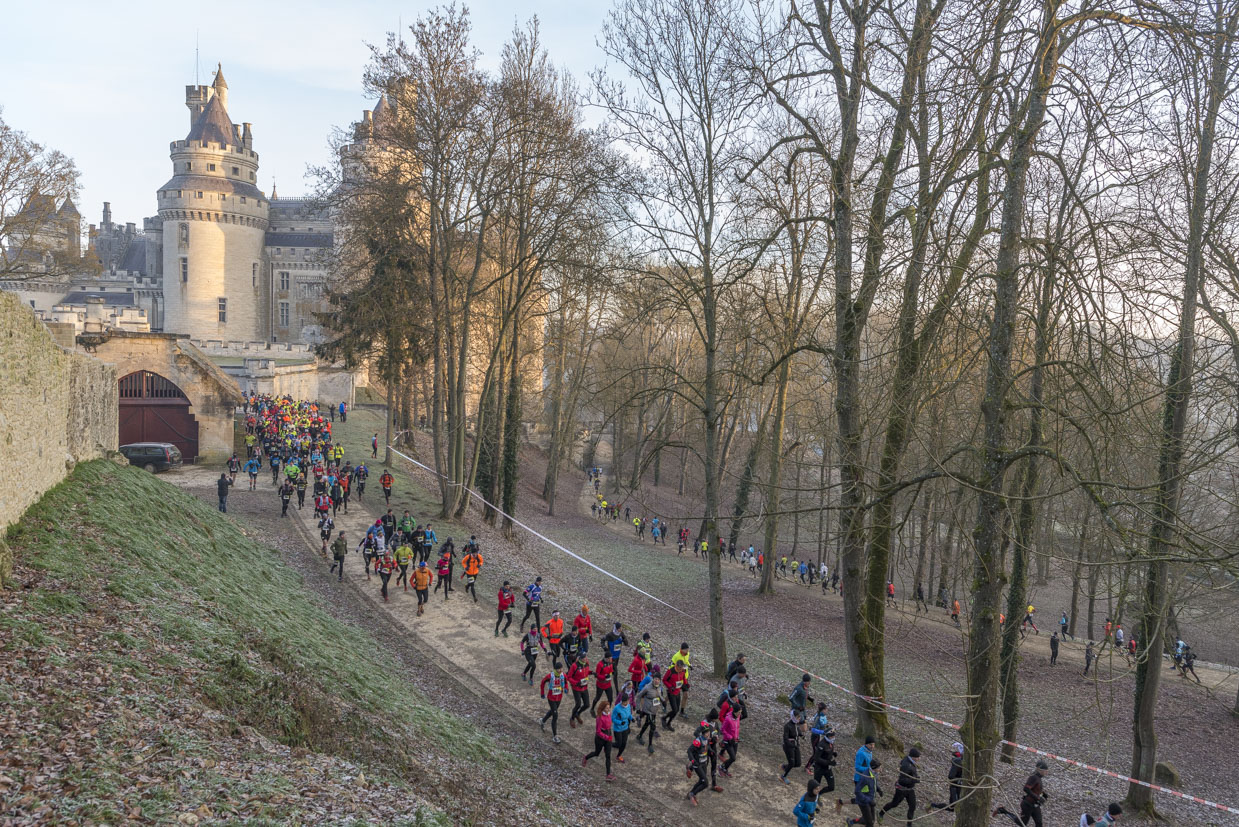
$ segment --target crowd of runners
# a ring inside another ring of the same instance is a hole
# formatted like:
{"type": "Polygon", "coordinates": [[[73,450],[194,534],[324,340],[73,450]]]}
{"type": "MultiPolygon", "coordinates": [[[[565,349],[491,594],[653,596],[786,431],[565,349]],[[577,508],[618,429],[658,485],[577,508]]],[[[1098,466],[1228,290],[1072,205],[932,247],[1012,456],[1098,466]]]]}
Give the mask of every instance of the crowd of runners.
{"type": "MultiPolygon", "coordinates": [[[[583,766],[600,759],[607,781],[614,781],[618,764],[625,764],[630,738],[650,756],[664,739],[673,739],[667,748],[683,757],[688,799],[695,807],[703,791],[725,792],[721,782],[737,773],[741,725],[748,717],[748,659],[741,653],[726,668],[726,689],[697,700],[691,714],[687,702],[693,689],[690,643],[664,651],[649,630],[633,635],[618,619],[597,628],[587,603],[569,621],[556,605],[543,620],[545,589],[540,575],[518,590],[506,579],[497,590],[494,637],[509,637],[518,600],[525,608],[515,631],[523,681],[547,703],[538,725],[558,745],[562,703],[571,700],[567,726],[592,732],[592,748],[581,756],[583,766]]],[[[246,458],[232,457],[218,483],[221,511],[238,474],[245,472],[252,492],[265,466],[278,493],[281,517],[286,517],[294,495],[300,511],[309,492],[324,555],[331,558],[330,571],[340,580],[350,553],[360,554],[367,581],[377,578],[382,601],[390,601],[392,589],[413,590],[419,616],[423,616],[434,592],[448,601],[458,578],[465,596],[479,603],[477,588],[486,561],[475,536],[458,549],[450,536],[440,542],[431,523],[420,524],[407,509],[397,516],[390,505],[394,478],[387,468],[378,477],[384,498],[380,516],[355,541],[335,529],[335,520],[354,497],[362,504],[370,471],[363,456],[354,466],[344,446],[332,439],[332,421],[348,416],[345,404],[322,411],[317,403],[252,395],[244,406],[246,458]]],[[[806,674],[787,694],[789,708],[778,736],[784,759],[774,776],[788,786],[796,769],[809,776],[791,813],[797,825],[810,825],[821,812],[822,797],[836,791],[837,735],[827,716],[827,704],[811,697],[812,676],[806,674]]],[[[891,772],[893,795],[883,807],[882,763],[874,754],[874,738],[868,737],[855,751],[849,798],[828,799],[836,815],[849,805],[858,812],[843,823],[872,826],[892,812],[910,825],[916,816],[922,752],[911,747],[891,772]]],[[[1047,764],[1039,762],[1022,790],[1018,813],[999,807],[993,815],[1005,815],[1018,824],[1042,826],[1047,764]]],[[[929,804],[929,810],[953,810],[962,793],[964,745],[956,743],[940,758],[948,786],[948,800],[929,804]]],[[[775,566],[782,576],[840,591],[837,572],[782,557],[775,566]]],[[[664,520],[634,515],[622,509],[638,538],[664,545],[671,528],[664,520]]],[[[591,469],[595,519],[617,521],[622,510],[601,495],[602,470],[591,469]]],[[[719,538],[718,552],[756,572],[764,563],[764,554],[750,546],[739,551],[719,538]]],[[[679,555],[689,547],[703,558],[711,550],[705,540],[690,542],[686,527],[675,532],[679,555]]],[[[1079,824],[1114,824],[1122,809],[1112,803],[1100,817],[1082,814],[1079,824]]],[[[1192,670],[1193,653],[1180,640],[1173,669],[1192,670]]],[[[1107,622],[1107,642],[1126,652],[1123,631],[1107,622]]],[[[1020,627],[1038,633],[1031,604],[1020,627]]],[[[371,439],[370,458],[377,457],[377,434],[371,439]]],[[[894,583],[887,583],[889,601],[895,600],[894,583]]],[[[1058,633],[1050,641],[1056,658],[1058,633]]],[[[951,608],[958,623],[958,601],[951,608]]]]}

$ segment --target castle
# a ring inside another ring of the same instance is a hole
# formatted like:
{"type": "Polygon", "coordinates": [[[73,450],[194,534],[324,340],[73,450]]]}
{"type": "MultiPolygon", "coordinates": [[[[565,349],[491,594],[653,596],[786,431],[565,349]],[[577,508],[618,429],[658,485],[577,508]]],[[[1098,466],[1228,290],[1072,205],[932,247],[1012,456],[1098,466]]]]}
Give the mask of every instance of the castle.
{"type": "MultiPolygon", "coordinates": [[[[25,277],[2,283],[48,321],[72,322],[80,329],[94,314],[111,327],[185,334],[198,343],[277,343],[312,347],[326,338],[315,314],[326,309],[329,259],[334,245],[331,214],[308,199],[269,197],[257,186],[259,164],[251,122],[233,123],[228,111],[228,86],[220,66],[211,84],[185,87],[185,104],[189,111],[189,132],[169,145],[172,176],[156,190],[157,216],[145,218],[140,233],[134,223],[114,224],[109,203],[105,202],[101,225],[90,225],[86,254],[80,252],[80,217],[71,201],[49,211],[46,226],[34,239],[63,259],[80,258],[79,272],[54,272],[36,262],[25,277]]],[[[31,199],[26,208],[53,207],[31,199]]]]}

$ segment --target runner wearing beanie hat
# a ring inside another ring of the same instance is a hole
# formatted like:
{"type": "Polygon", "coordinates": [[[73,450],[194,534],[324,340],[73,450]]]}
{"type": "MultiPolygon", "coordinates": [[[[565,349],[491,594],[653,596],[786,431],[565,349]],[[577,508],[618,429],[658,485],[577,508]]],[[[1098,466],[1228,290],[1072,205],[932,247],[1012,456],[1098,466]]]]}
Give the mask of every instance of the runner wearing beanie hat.
{"type": "Polygon", "coordinates": [[[910,826],[915,816],[916,804],[916,795],[915,786],[920,781],[917,766],[917,759],[921,756],[918,748],[912,747],[905,757],[901,759],[894,797],[879,812],[879,819],[903,802],[907,803],[906,823],[910,826]]]}

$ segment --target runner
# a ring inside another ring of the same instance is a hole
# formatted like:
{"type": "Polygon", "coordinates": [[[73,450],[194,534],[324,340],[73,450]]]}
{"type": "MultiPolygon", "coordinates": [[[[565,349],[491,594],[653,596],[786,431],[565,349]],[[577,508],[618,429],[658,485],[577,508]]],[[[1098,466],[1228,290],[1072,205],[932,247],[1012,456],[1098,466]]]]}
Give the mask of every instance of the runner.
{"type": "MultiPolygon", "coordinates": [[[[330,572],[338,572],[338,582],[342,580],[343,575],[344,561],[347,555],[347,545],[345,538],[344,532],[340,532],[332,545],[333,557],[333,562],[330,572]]],[[[324,538],[324,547],[327,541],[324,538]]]]}
{"type": "Polygon", "coordinates": [[[397,580],[397,585],[403,585],[403,591],[408,592],[408,569],[412,561],[413,557],[412,549],[405,542],[401,541],[397,547],[395,555],[396,563],[399,569],[399,574],[397,580]]]}
{"type": "Polygon", "coordinates": [[[466,593],[471,594],[476,604],[478,600],[475,585],[484,561],[483,557],[474,542],[469,551],[462,560],[462,577],[466,582],[466,593]]]}
{"type": "Polygon", "coordinates": [[[1036,611],[1035,606],[1029,604],[1026,609],[1026,614],[1021,625],[1021,636],[1023,636],[1026,627],[1031,627],[1035,634],[1039,635],[1039,630],[1034,621],[1034,615],[1036,611]]]}
{"type": "Polygon", "coordinates": [[[255,491],[259,472],[261,468],[261,464],[257,457],[251,456],[244,465],[244,469],[249,477],[249,491],[255,491]]]}
{"type": "Polygon", "coordinates": [[[949,798],[947,803],[933,803],[929,806],[931,811],[943,809],[953,812],[955,805],[960,798],[962,793],[963,763],[964,748],[962,743],[954,742],[952,746],[952,757],[948,773],[949,798]]]}
{"type": "Polygon", "coordinates": [[[739,719],[735,705],[728,705],[720,714],[720,725],[721,751],[725,758],[719,770],[719,774],[725,777],[731,777],[730,768],[736,762],[739,739],[739,719]]]}
{"type": "Polygon", "coordinates": [[[917,766],[917,760],[920,756],[920,751],[913,746],[901,760],[898,779],[896,783],[894,797],[879,810],[878,819],[882,820],[886,813],[902,803],[907,802],[906,824],[911,827],[915,815],[916,805],[916,795],[915,786],[920,781],[917,766]]]}
{"type": "MultiPolygon", "coordinates": [[[[539,649],[545,653],[545,647],[536,625],[531,625],[527,633],[523,635],[520,644],[520,650],[526,661],[526,665],[522,673],[522,680],[527,679],[528,684],[532,687],[536,668],[537,657],[539,649]]],[[[426,563],[421,563],[418,567],[424,567],[426,563]]]]}
{"type": "Polygon", "coordinates": [[[279,496],[281,504],[281,518],[286,518],[288,507],[293,495],[294,491],[292,483],[286,479],[281,486],[279,490],[279,496]]]}
{"type": "Polygon", "coordinates": [[[596,719],[594,743],[594,751],[585,755],[582,761],[582,766],[587,766],[589,759],[605,753],[606,781],[613,781],[615,777],[611,771],[611,751],[613,738],[611,713],[611,703],[604,699],[600,705],[596,704],[592,711],[596,719]]]}
{"type": "Polygon", "coordinates": [[[241,468],[241,464],[235,451],[226,463],[227,470],[232,484],[235,484],[236,477],[241,468]]]}
{"type": "Polygon", "coordinates": [[[546,723],[550,719],[553,735],[552,742],[556,744],[560,743],[557,733],[558,711],[567,685],[562,665],[559,661],[555,661],[551,672],[542,679],[540,690],[541,697],[548,701],[548,710],[541,720],[540,727],[544,733],[546,723]]]}
{"type": "Polygon", "coordinates": [[[875,824],[875,810],[876,798],[880,791],[875,771],[881,766],[881,762],[876,758],[872,758],[865,771],[855,785],[855,793],[853,801],[860,810],[860,817],[845,821],[845,825],[863,825],[871,827],[875,824]]]}
{"type": "Polygon", "coordinates": [[[677,699],[678,703],[677,710],[680,718],[688,718],[685,709],[687,702],[687,693],[690,687],[689,682],[690,659],[689,644],[683,641],[678,652],[672,655],[672,664],[681,668],[683,681],[677,699]]]}
{"type": "Polygon", "coordinates": [[[523,627],[531,615],[533,616],[537,626],[541,626],[540,615],[540,608],[542,600],[542,577],[538,575],[533,583],[526,587],[523,593],[526,601],[526,610],[520,624],[523,627]]]}
{"type": "Polygon", "coordinates": [[[385,500],[385,504],[390,504],[390,500],[394,479],[388,470],[384,469],[383,473],[380,478],[380,484],[384,494],[385,500]]]}
{"type": "Polygon", "coordinates": [[[792,711],[789,716],[789,720],[784,724],[782,735],[782,748],[787,761],[779,766],[781,771],[779,778],[785,784],[791,785],[788,774],[802,763],[800,741],[803,736],[804,722],[799,713],[792,711]]]}
{"type": "Polygon", "coordinates": [[[623,753],[626,747],[633,716],[630,698],[621,695],[620,701],[611,709],[611,723],[616,762],[624,763],[623,753]]]}
{"type": "Polygon", "coordinates": [[[580,652],[587,655],[589,648],[589,644],[593,639],[592,618],[589,612],[588,605],[583,604],[580,611],[573,621],[573,627],[576,631],[580,644],[580,652]]]}
{"type": "Polygon", "coordinates": [[[1081,827],[1087,827],[1090,825],[1101,825],[1101,827],[1111,827],[1117,822],[1118,818],[1123,812],[1121,805],[1116,802],[1112,802],[1099,820],[1086,813],[1082,815],[1079,823],[1081,827]]]}
{"type": "Polygon", "coordinates": [[[812,827],[817,808],[818,792],[818,784],[814,781],[807,781],[806,790],[791,813],[797,817],[797,827],[812,827]]]}
{"type": "Polygon", "coordinates": [[[582,656],[568,669],[568,681],[573,693],[574,705],[570,717],[570,728],[574,728],[582,722],[580,715],[589,708],[589,682],[591,675],[589,662],[587,657],[582,656]]]}
{"type": "Polygon", "coordinates": [[[388,588],[390,579],[396,568],[396,564],[390,551],[384,553],[376,567],[381,581],[381,592],[384,602],[388,602],[388,588]]]}
{"type": "MultiPolygon", "coordinates": [[[[417,597],[417,616],[422,616],[429,598],[429,588],[433,579],[433,575],[427,566],[425,562],[421,562],[415,570],[414,575],[414,586],[417,597]]],[[[532,669],[530,680],[532,683],[532,669]]]]}
{"type": "Polygon", "coordinates": [[[562,640],[564,636],[564,622],[558,609],[552,611],[551,617],[541,629],[542,635],[547,641],[550,648],[551,655],[556,658],[562,657],[562,640]]]}
{"type": "Polygon", "coordinates": [[[512,608],[515,602],[515,596],[510,585],[510,581],[505,580],[498,593],[497,610],[497,617],[494,636],[498,637],[500,633],[500,623],[506,621],[503,626],[502,631],[503,636],[507,637],[512,620],[512,608]]]}
{"type": "Polygon", "coordinates": [[[1019,817],[1001,805],[992,812],[994,816],[1005,815],[1018,825],[1027,825],[1031,822],[1037,827],[1043,827],[1042,806],[1048,797],[1044,789],[1044,779],[1049,769],[1049,765],[1043,760],[1038,760],[1034,770],[1025,783],[1021,800],[1019,817]]]}
{"type": "Polygon", "coordinates": [[[614,703],[614,668],[611,662],[605,656],[598,660],[595,670],[595,695],[592,706],[597,707],[599,699],[605,694],[609,703],[614,703]]]}
{"type": "Polygon", "coordinates": [[[695,738],[687,750],[688,761],[687,772],[690,779],[695,772],[697,776],[697,781],[689,792],[687,797],[694,807],[698,805],[696,796],[710,786],[706,777],[706,765],[708,758],[708,745],[699,738],[695,738]]]}
{"type": "Polygon", "coordinates": [[[445,603],[449,598],[451,575],[451,565],[450,558],[447,552],[441,554],[437,564],[437,572],[438,578],[433,590],[438,591],[440,586],[444,586],[443,590],[445,603]]]}
{"type": "Polygon", "coordinates": [[[662,718],[663,730],[674,731],[672,723],[677,715],[681,710],[681,694],[685,681],[682,663],[677,663],[672,667],[668,669],[662,679],[667,692],[667,712],[662,718]]]}
{"type": "Polygon", "coordinates": [[[638,744],[644,744],[645,733],[649,731],[648,754],[654,753],[654,741],[658,736],[657,721],[665,702],[661,672],[657,664],[651,664],[650,671],[636,688],[636,707],[641,723],[637,738],[638,744]]]}
{"type": "Polygon", "coordinates": [[[328,541],[330,538],[331,533],[334,528],[334,521],[324,512],[318,522],[318,527],[320,531],[320,538],[322,542],[322,553],[324,557],[326,556],[328,541]]]}
{"type": "Polygon", "coordinates": [[[603,638],[604,656],[610,660],[611,671],[614,679],[618,680],[617,674],[622,646],[630,645],[620,622],[615,622],[611,631],[603,638]]]}

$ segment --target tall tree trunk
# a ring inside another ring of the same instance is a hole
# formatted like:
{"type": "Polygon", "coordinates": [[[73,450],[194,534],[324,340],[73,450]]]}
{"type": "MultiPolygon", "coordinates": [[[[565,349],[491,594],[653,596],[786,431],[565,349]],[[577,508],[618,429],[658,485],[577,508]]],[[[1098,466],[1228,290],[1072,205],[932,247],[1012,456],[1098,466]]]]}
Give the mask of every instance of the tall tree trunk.
{"type": "Polygon", "coordinates": [[[769,404],[759,423],[749,447],[737,486],[729,533],[729,543],[734,544],[738,543],[745,516],[748,509],[759,460],[765,441],[765,436],[771,409],[769,404]]]}
{"type": "MultiPolygon", "coordinates": [[[[704,532],[708,541],[709,595],[709,612],[714,676],[720,679],[724,677],[728,660],[724,627],[721,567],[721,552],[716,541],[718,534],[720,463],[719,428],[721,416],[717,388],[718,310],[711,262],[707,259],[703,267],[704,277],[702,304],[702,322],[705,332],[705,373],[703,381],[703,425],[705,429],[705,518],[704,532]]],[[[705,250],[711,249],[711,243],[706,243],[705,250]]]]}
{"type": "Polygon", "coordinates": [[[928,534],[931,518],[933,497],[928,493],[922,506],[917,539],[918,543],[917,561],[915,569],[913,584],[913,594],[915,595],[918,589],[923,589],[928,546],[928,534]]]}
{"type": "Polygon", "coordinates": [[[510,540],[513,535],[512,515],[516,512],[519,475],[519,452],[521,443],[522,415],[522,379],[520,367],[520,335],[519,318],[514,316],[513,321],[508,389],[506,401],[502,467],[503,473],[502,509],[505,513],[502,526],[505,537],[510,540]]]}
{"type": "Polygon", "coordinates": [[[797,554],[800,534],[800,493],[802,470],[803,465],[799,457],[795,463],[796,472],[793,493],[793,525],[792,554],[794,558],[799,559],[797,554]]]}
{"type": "Polygon", "coordinates": [[[766,512],[763,541],[764,556],[759,593],[771,595],[774,591],[774,565],[777,551],[779,498],[781,487],[783,452],[783,436],[786,418],[786,401],[790,375],[790,358],[782,362],[777,372],[768,450],[768,466],[766,488],[766,512]]]}
{"type": "Polygon", "coordinates": [[[821,448],[821,460],[819,468],[819,497],[821,501],[818,511],[818,517],[817,534],[818,538],[817,549],[817,563],[819,567],[826,558],[827,539],[826,528],[827,473],[829,458],[828,441],[823,441],[821,448]]]}
{"type": "Polygon", "coordinates": [[[1078,608],[1081,585],[1081,578],[1086,557],[1087,539],[1090,513],[1086,513],[1081,527],[1075,563],[1072,578],[1072,591],[1068,629],[1068,633],[1071,637],[1076,638],[1078,608]]]}
{"type": "MultiPolygon", "coordinates": [[[[1019,510],[1014,532],[1014,546],[1007,609],[1008,622],[1003,630],[1001,662],[1003,737],[1001,760],[1013,765],[1019,713],[1018,669],[1020,658],[1021,621],[1026,610],[1027,586],[1027,572],[1036,516],[1036,496],[1038,484],[1039,457],[1034,452],[1025,459],[1020,484],[1019,510]]],[[[1029,392],[1029,426],[1027,448],[1037,450],[1043,445],[1045,363],[1049,353],[1051,333],[1050,328],[1051,309],[1056,289],[1056,244],[1049,249],[1039,300],[1034,339],[1034,364],[1031,374],[1029,392]]],[[[1060,238],[1062,223],[1060,219],[1059,228],[1060,238]]]]}
{"type": "MultiPolygon", "coordinates": [[[[1169,599],[1167,559],[1175,553],[1181,490],[1182,463],[1186,452],[1184,438],[1191,399],[1194,368],[1195,324],[1202,276],[1204,236],[1209,216],[1209,189],[1217,120],[1221,105],[1231,88],[1229,76],[1235,71],[1233,49],[1239,14],[1239,3],[1228,10],[1216,5],[1216,34],[1210,35],[1210,75],[1205,91],[1204,116],[1198,135],[1193,169],[1182,306],[1176,344],[1170,365],[1160,435],[1157,489],[1153,504],[1139,638],[1142,649],[1137,658],[1133,730],[1133,753],[1130,776],[1146,782],[1153,782],[1157,753],[1155,722],[1156,702],[1162,672],[1161,659],[1169,599]]],[[[1126,800],[1139,812],[1153,813],[1153,796],[1151,788],[1131,782],[1126,800]]]]}
{"type": "Polygon", "coordinates": [[[993,314],[986,342],[987,371],[980,411],[984,429],[974,542],[973,595],[966,669],[967,673],[966,714],[960,737],[965,746],[963,792],[957,817],[957,827],[983,827],[990,824],[994,754],[998,739],[997,712],[1000,643],[999,612],[1004,576],[999,564],[1005,510],[1004,480],[1009,461],[1006,446],[1006,402],[1011,381],[1011,355],[1018,310],[1021,250],[1023,245],[1027,177],[1037,137],[1045,119],[1048,96],[1058,68],[1060,40],[1057,17],[1058,0],[1047,0],[1044,6],[1040,37],[1024,121],[1016,134],[1003,195],[998,255],[996,260],[993,314]]]}

